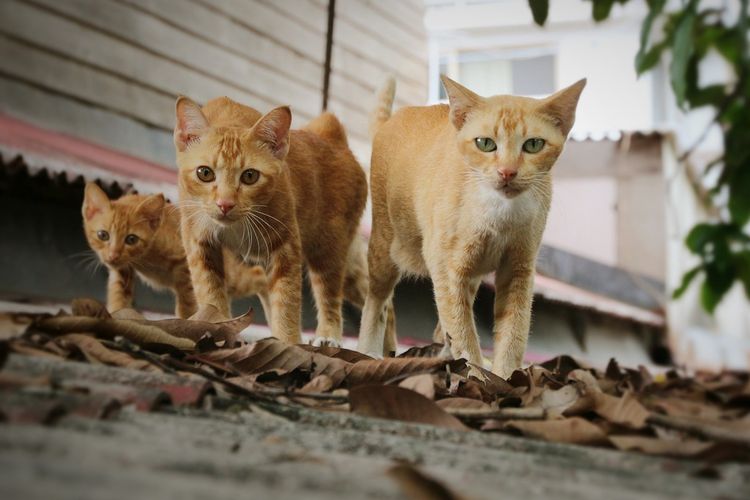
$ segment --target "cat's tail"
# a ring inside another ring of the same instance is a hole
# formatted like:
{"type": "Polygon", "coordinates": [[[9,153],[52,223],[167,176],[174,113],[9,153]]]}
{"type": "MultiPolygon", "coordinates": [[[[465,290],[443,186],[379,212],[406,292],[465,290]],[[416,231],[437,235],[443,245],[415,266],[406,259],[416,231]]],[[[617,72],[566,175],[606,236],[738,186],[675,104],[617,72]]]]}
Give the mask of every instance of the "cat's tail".
{"type": "Polygon", "coordinates": [[[304,130],[314,133],[329,142],[338,144],[348,146],[347,136],[343,126],[336,116],[329,112],[324,112],[304,126],[304,130]]]}
{"type": "Polygon", "coordinates": [[[384,83],[378,93],[376,106],[372,112],[370,118],[370,125],[369,129],[371,140],[375,136],[380,126],[390,118],[391,114],[395,95],[396,83],[395,79],[391,75],[384,83]]]}

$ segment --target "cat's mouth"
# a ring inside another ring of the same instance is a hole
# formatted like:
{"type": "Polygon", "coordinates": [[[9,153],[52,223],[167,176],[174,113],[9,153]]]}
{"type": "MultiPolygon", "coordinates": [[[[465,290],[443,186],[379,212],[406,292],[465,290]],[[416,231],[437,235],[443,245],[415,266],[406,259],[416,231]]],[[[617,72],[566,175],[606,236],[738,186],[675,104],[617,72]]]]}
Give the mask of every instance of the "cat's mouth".
{"type": "Polygon", "coordinates": [[[234,224],[238,219],[238,217],[231,213],[226,214],[219,212],[212,214],[212,219],[221,226],[228,227],[234,224]]]}
{"type": "Polygon", "coordinates": [[[496,189],[508,198],[512,198],[517,196],[521,194],[524,190],[524,189],[517,185],[513,183],[504,183],[500,182],[496,187],[496,189]]]}

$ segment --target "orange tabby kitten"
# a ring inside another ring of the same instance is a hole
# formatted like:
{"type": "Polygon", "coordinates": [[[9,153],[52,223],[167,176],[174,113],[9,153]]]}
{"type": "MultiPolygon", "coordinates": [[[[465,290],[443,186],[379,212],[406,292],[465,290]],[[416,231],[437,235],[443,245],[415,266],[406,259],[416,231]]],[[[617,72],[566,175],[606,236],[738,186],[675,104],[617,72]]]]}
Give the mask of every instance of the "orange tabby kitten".
{"type": "Polygon", "coordinates": [[[306,262],[318,312],[315,344],[340,345],[342,333],[342,296],[348,255],[366,202],[367,186],[365,174],[348,147],[343,128],[333,115],[324,113],[304,130],[290,130],[292,116],[288,107],[276,108],[257,120],[256,111],[225,98],[213,100],[202,108],[188,98],[180,97],[176,104],[176,126],[174,135],[179,176],[180,207],[183,214],[182,235],[199,304],[212,304],[225,315],[229,313],[225,280],[227,275],[222,254],[222,247],[245,259],[263,263],[267,270],[271,312],[270,323],[273,336],[291,343],[300,342],[302,266],[306,262]]]}
{"type": "Polygon", "coordinates": [[[442,77],[451,105],[405,108],[390,116],[395,84],[391,80],[381,96],[381,104],[374,114],[374,138],[371,167],[373,225],[369,251],[370,286],[363,313],[359,350],[372,355],[383,355],[384,310],[402,273],[430,277],[433,281],[440,325],[453,356],[481,366],[482,356],[471,307],[482,277],[495,271],[494,344],[493,372],[505,377],[521,366],[529,331],[535,262],[551,201],[550,171],[574,122],[577,101],[585,84],[585,79],[547,98],[542,100],[512,96],[481,97],[448,78],[442,77]]]}
{"type": "MultiPolygon", "coordinates": [[[[89,244],[109,272],[107,295],[107,308],[112,311],[132,306],[136,273],[145,283],[155,288],[167,288],[173,291],[176,297],[176,316],[186,318],[196,311],[196,303],[186,258],[180,237],[179,213],[172,206],[167,204],[162,194],[147,196],[130,194],[111,201],[100,187],[94,183],[87,183],[82,210],[85,234],[89,244]]],[[[227,264],[233,269],[229,280],[230,295],[237,297],[259,294],[263,303],[268,302],[265,296],[266,276],[259,266],[247,267],[228,255],[227,264]]]]}

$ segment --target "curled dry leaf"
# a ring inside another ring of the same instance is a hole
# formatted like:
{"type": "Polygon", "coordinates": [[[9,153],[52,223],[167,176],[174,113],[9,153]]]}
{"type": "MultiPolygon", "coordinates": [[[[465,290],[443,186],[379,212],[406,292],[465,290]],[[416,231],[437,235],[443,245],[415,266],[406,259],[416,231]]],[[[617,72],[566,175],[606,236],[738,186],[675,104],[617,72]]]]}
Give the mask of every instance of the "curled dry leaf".
{"type": "Polygon", "coordinates": [[[0,312],[0,340],[8,339],[22,335],[33,322],[37,315],[21,313],[16,313],[0,312]]]}
{"type": "Polygon", "coordinates": [[[444,345],[439,343],[435,343],[424,346],[415,346],[408,349],[402,353],[396,356],[400,358],[419,357],[435,358],[439,356],[443,350],[444,345]]]}
{"type": "Polygon", "coordinates": [[[329,391],[333,389],[334,385],[334,381],[330,376],[326,375],[318,375],[312,379],[300,389],[296,392],[303,393],[321,393],[329,391]]]}
{"type": "Polygon", "coordinates": [[[420,374],[411,376],[401,381],[398,385],[403,388],[411,390],[420,394],[431,400],[435,400],[435,383],[432,374],[420,374]]]}
{"type": "Polygon", "coordinates": [[[103,319],[79,316],[56,316],[58,317],[44,318],[34,322],[34,327],[45,332],[57,334],[89,332],[107,338],[112,338],[116,336],[121,336],[133,342],[140,344],[165,344],[183,350],[193,350],[196,344],[191,340],[172,336],[156,326],[138,323],[134,321],[114,319],[103,319]]]}
{"type": "Polygon", "coordinates": [[[593,411],[610,422],[634,429],[641,429],[646,426],[650,413],[638,400],[633,392],[629,391],[619,398],[602,393],[590,393],[593,403],[593,411]]]}
{"type": "Polygon", "coordinates": [[[130,308],[125,308],[112,312],[111,317],[115,319],[128,320],[144,320],[145,318],[142,314],[134,309],[130,308]]]}
{"type": "Polygon", "coordinates": [[[77,316],[83,316],[97,318],[110,318],[111,316],[107,310],[105,305],[95,299],[87,298],[77,298],[72,301],[71,305],[72,311],[72,315],[77,316]]]}
{"type": "Polygon", "coordinates": [[[554,442],[577,444],[600,445],[608,443],[606,435],[600,427],[580,417],[574,417],[560,420],[543,420],[539,421],[529,420],[518,420],[506,422],[491,421],[484,425],[482,430],[514,429],[519,431],[524,435],[543,439],[554,442]]]}
{"type": "Polygon", "coordinates": [[[463,497],[454,492],[437,480],[426,475],[410,465],[404,464],[400,464],[389,469],[387,473],[392,478],[399,484],[406,498],[413,500],[461,500],[463,497]]]}
{"type": "Polygon", "coordinates": [[[365,354],[355,351],[343,348],[327,346],[316,347],[311,345],[299,345],[299,347],[308,351],[312,351],[325,356],[342,360],[351,363],[356,363],[360,361],[372,360],[373,358],[365,354]]]}
{"type": "Polygon", "coordinates": [[[362,415],[408,422],[428,424],[458,430],[468,430],[460,421],[443,410],[437,404],[414,391],[395,386],[377,385],[361,385],[350,390],[349,395],[351,410],[355,413],[362,415]]]}
{"type": "Polygon", "coordinates": [[[89,362],[97,363],[130,368],[138,370],[151,371],[157,369],[147,361],[134,358],[128,354],[110,349],[106,347],[96,339],[90,336],[82,334],[67,334],[55,339],[55,342],[67,349],[74,348],[82,353],[89,362]]]}
{"type": "Polygon", "coordinates": [[[465,365],[465,360],[449,360],[434,358],[386,358],[382,360],[371,360],[361,361],[352,365],[347,378],[347,382],[350,387],[363,384],[384,383],[397,378],[419,373],[434,373],[444,370],[446,366],[450,366],[452,373],[465,365]]]}
{"type": "Polygon", "coordinates": [[[527,408],[540,408],[545,410],[550,418],[562,418],[567,409],[576,405],[583,396],[583,392],[575,385],[566,385],[559,389],[544,389],[536,399],[525,406],[527,408]]]}
{"type": "Polygon", "coordinates": [[[286,344],[274,338],[269,338],[233,349],[224,349],[202,354],[203,358],[213,362],[227,363],[243,374],[255,374],[277,369],[288,371],[299,369],[307,370],[315,376],[323,374],[327,375],[334,381],[334,386],[338,386],[347,376],[351,364],[339,359],[327,357],[313,351],[307,351],[299,346],[286,344]]]}
{"type": "Polygon", "coordinates": [[[458,397],[449,397],[436,401],[437,405],[446,410],[457,409],[479,410],[488,411],[492,409],[490,405],[480,400],[458,397]]]}
{"type": "Polygon", "coordinates": [[[154,321],[144,320],[139,321],[140,324],[155,326],[176,337],[191,339],[192,341],[197,342],[206,335],[210,335],[213,340],[219,342],[223,341],[233,344],[237,339],[240,332],[252,323],[254,312],[251,307],[245,314],[233,319],[216,323],[196,320],[186,320],[178,318],[154,321]]]}

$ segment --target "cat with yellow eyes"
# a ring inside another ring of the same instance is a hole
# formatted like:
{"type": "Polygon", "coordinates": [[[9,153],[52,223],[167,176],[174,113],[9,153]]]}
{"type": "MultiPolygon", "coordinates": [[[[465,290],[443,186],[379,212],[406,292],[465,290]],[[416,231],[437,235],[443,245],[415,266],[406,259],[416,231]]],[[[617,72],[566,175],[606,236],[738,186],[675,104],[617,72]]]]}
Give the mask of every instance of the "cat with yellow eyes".
{"type": "Polygon", "coordinates": [[[214,99],[202,107],[186,97],[177,100],[174,139],[178,166],[182,237],[198,303],[214,305],[224,316],[229,314],[226,285],[227,272],[222,250],[226,250],[239,258],[260,263],[265,267],[268,281],[271,334],[288,343],[300,343],[302,274],[303,266],[307,269],[317,309],[316,345],[340,345],[342,334],[342,301],[348,265],[356,248],[355,234],[364,209],[367,195],[366,175],[350,151],[343,127],[333,115],[325,113],[300,130],[290,130],[292,116],[289,107],[279,107],[258,118],[257,111],[225,98],[214,99]]]}
{"type": "MultiPolygon", "coordinates": [[[[196,302],[184,249],[180,237],[180,226],[179,213],[161,194],[151,195],[128,194],[116,200],[110,200],[105,192],[96,184],[92,182],[86,185],[82,210],[85,235],[90,247],[108,270],[107,309],[112,312],[133,306],[136,276],[151,287],[158,289],[166,288],[174,293],[176,300],[176,316],[186,318],[196,313],[196,302]]],[[[266,275],[260,267],[246,265],[227,254],[226,261],[229,272],[228,288],[231,296],[242,297],[258,294],[262,303],[266,303],[266,275]]]]}
{"type": "Polygon", "coordinates": [[[529,332],[535,263],[551,201],[551,170],[574,123],[577,103],[586,81],[582,80],[544,99],[501,95],[484,98],[443,76],[450,105],[404,108],[390,116],[395,85],[392,81],[384,88],[372,124],[374,136],[371,166],[373,221],[368,257],[370,276],[369,289],[363,312],[358,350],[376,357],[384,354],[385,313],[395,286],[402,275],[426,276],[432,278],[439,319],[438,336],[442,336],[452,355],[480,366],[483,360],[471,306],[483,277],[494,271],[495,280],[493,372],[505,378],[521,366],[529,332]]]}

